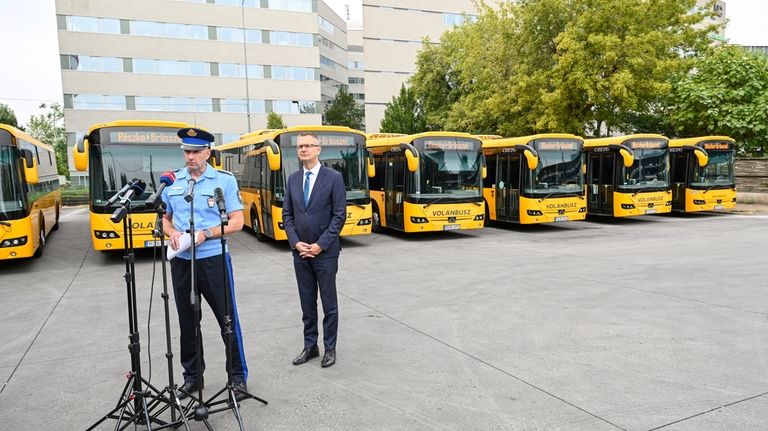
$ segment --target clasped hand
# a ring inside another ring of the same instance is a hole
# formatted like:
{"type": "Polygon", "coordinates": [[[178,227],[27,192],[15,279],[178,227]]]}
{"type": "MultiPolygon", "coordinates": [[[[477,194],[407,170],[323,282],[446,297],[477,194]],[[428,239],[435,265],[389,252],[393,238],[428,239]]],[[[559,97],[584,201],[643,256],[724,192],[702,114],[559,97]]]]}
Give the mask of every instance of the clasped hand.
{"type": "Polygon", "coordinates": [[[317,243],[309,244],[301,241],[295,244],[295,248],[299,253],[302,258],[313,258],[320,254],[322,251],[321,247],[317,243]]]}

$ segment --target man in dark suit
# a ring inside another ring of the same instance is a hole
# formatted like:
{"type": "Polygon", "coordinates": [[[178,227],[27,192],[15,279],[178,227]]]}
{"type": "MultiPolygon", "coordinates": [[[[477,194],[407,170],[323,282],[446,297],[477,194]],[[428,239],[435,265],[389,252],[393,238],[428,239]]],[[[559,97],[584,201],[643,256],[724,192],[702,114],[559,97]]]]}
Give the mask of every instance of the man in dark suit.
{"type": "Polygon", "coordinates": [[[310,133],[304,133],[297,137],[296,145],[303,168],[290,175],[287,181],[282,215],[285,229],[292,252],[300,299],[304,329],[304,348],[292,364],[299,365],[320,355],[317,344],[318,332],[317,293],[319,289],[324,314],[323,329],[325,352],[321,363],[322,367],[332,366],[336,360],[336,346],[338,319],[338,311],[336,287],[336,278],[340,248],[339,235],[344,225],[346,213],[346,197],[345,186],[341,174],[320,164],[319,157],[321,150],[318,137],[310,133]]]}

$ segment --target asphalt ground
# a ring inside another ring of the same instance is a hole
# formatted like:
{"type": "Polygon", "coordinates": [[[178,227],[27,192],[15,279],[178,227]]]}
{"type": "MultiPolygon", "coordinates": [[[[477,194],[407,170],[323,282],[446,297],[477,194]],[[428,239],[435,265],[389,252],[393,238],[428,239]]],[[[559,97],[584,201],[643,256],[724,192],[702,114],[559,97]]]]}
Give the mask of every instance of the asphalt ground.
{"type": "MultiPolygon", "coordinates": [[[[739,213],[654,216],[620,220],[604,219],[540,226],[499,225],[481,230],[414,235],[390,233],[344,239],[338,281],[340,316],[337,364],[324,370],[317,359],[298,367],[290,363],[302,348],[302,323],[291,258],[285,243],[259,243],[248,231],[235,234],[230,243],[252,393],[269,401],[267,407],[249,399],[240,405],[246,429],[306,430],[747,430],[768,429],[768,303],[766,299],[768,248],[768,216],[758,210],[739,213]]],[[[0,430],[83,430],[114,407],[130,368],[124,263],[120,254],[93,252],[88,239],[87,208],[65,208],[60,230],[52,235],[41,259],[0,262],[0,430]]],[[[152,286],[153,254],[144,250],[136,259],[142,374],[161,389],[168,383],[160,265],[152,286]]],[[[202,323],[207,366],[206,395],[221,388],[226,380],[222,342],[213,315],[206,306],[202,323]]],[[[213,430],[239,429],[229,411],[210,416],[213,430]]],[[[178,354],[176,316],[171,308],[172,348],[178,354]]],[[[116,421],[108,420],[97,429],[113,429],[116,421]]],[[[191,430],[205,430],[204,423],[192,422],[191,430]]],[[[182,378],[179,364],[174,364],[177,382],[182,378]]]]}

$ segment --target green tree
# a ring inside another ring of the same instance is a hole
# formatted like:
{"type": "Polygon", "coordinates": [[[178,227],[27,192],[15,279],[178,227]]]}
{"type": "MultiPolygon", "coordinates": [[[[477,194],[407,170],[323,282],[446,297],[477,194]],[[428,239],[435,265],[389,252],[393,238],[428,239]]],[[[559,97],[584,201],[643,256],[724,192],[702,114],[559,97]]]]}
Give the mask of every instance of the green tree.
{"type": "Polygon", "coordinates": [[[0,104],[0,124],[5,124],[10,125],[14,127],[18,127],[17,119],[13,110],[9,106],[4,104],[0,104]]]}
{"type": "Polygon", "coordinates": [[[427,126],[425,114],[420,102],[412,90],[404,85],[402,85],[399,95],[392,98],[392,102],[388,104],[382,120],[380,124],[380,132],[393,133],[414,134],[423,132],[427,130],[427,126]]]}
{"type": "Polygon", "coordinates": [[[269,129],[280,129],[287,128],[281,115],[273,111],[268,114],[266,127],[269,129]]]}
{"type": "Polygon", "coordinates": [[[697,60],[691,73],[675,83],[668,113],[669,122],[678,136],[727,135],[737,140],[740,154],[764,156],[768,153],[768,60],[764,57],[746,52],[736,47],[724,47],[697,60]]]}
{"type": "Polygon", "coordinates": [[[362,130],[363,126],[364,110],[347,91],[345,87],[341,87],[335,97],[326,106],[323,116],[323,124],[327,125],[346,126],[355,129],[362,130]]]}
{"type": "Polygon", "coordinates": [[[495,10],[481,3],[481,12],[476,22],[468,22],[442,35],[439,46],[426,40],[417,60],[417,71],[411,81],[415,92],[423,101],[429,123],[445,128],[477,133],[495,133],[508,136],[544,132],[566,132],[598,135],[602,132],[625,131],[658,124],[659,108],[670,91],[672,82],[690,69],[692,58],[709,48],[708,33],[716,27],[699,25],[708,12],[691,12],[696,0],[523,0],[515,2],[503,0],[495,10]],[[637,113],[652,113],[654,118],[640,117],[637,113]]]}
{"type": "Polygon", "coordinates": [[[62,106],[58,103],[54,103],[49,106],[45,104],[40,104],[40,109],[48,109],[44,113],[32,116],[27,125],[27,132],[33,137],[45,143],[53,146],[56,154],[57,162],[57,168],[59,175],[69,176],[66,140],[65,130],[63,122],[64,116],[62,106]]]}

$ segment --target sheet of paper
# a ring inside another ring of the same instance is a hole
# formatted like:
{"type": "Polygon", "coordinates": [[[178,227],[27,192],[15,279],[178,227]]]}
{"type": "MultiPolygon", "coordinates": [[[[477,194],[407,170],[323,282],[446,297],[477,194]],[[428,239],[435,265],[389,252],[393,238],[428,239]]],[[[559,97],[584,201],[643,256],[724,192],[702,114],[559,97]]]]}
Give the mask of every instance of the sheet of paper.
{"type": "Polygon", "coordinates": [[[180,237],[179,243],[179,247],[177,250],[173,250],[169,245],[167,248],[166,254],[169,261],[175,257],[178,254],[190,248],[191,242],[190,234],[185,234],[180,237]]]}

